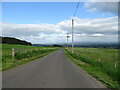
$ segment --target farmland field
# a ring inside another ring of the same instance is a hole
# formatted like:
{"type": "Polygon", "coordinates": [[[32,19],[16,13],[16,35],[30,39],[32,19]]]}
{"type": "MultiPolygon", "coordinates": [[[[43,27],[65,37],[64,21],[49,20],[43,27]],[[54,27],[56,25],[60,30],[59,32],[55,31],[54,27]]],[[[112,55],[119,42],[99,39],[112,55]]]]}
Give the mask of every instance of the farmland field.
{"type": "Polygon", "coordinates": [[[46,55],[51,52],[58,49],[59,48],[51,47],[42,47],[32,46],[20,45],[6,44],[2,44],[2,70],[4,70],[8,69],[12,67],[14,67],[18,65],[23,64],[27,62],[41,57],[46,55]],[[14,48],[14,49],[15,54],[13,58],[12,55],[12,48],[14,48]]]}
{"type": "Polygon", "coordinates": [[[118,74],[120,74],[118,60],[118,49],[113,49],[97,48],[80,48],[76,47],[75,49],[74,47],[74,51],[72,54],[72,50],[71,48],[67,48],[66,47],[65,52],[67,56],[71,60],[76,64],[86,71],[88,73],[95,77],[107,86],[107,87],[112,88],[118,88],[116,89],[120,88],[120,81],[119,83],[120,79],[120,75],[118,74]]]}

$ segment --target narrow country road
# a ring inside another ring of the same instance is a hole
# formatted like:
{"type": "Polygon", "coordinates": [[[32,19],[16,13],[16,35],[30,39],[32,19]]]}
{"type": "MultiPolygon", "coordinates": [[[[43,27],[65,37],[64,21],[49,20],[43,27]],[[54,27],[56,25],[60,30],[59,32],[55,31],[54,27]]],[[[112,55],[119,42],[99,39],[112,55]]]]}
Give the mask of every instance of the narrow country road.
{"type": "Polygon", "coordinates": [[[68,60],[64,54],[63,48],[58,50],[52,53],[37,60],[27,63],[11,69],[3,72],[3,88],[104,88],[106,87],[99,82],[90,76],[86,74],[86,73],[73,63],[69,60],[68,60]]]}

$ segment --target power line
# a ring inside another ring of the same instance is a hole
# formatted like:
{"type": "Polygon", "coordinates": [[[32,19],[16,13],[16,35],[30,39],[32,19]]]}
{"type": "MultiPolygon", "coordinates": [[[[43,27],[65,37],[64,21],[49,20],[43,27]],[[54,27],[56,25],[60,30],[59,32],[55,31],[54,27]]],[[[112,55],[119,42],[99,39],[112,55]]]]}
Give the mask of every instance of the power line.
{"type": "Polygon", "coordinates": [[[75,13],[74,14],[74,18],[76,14],[78,9],[79,5],[80,2],[79,1],[76,7],[75,13]]]}

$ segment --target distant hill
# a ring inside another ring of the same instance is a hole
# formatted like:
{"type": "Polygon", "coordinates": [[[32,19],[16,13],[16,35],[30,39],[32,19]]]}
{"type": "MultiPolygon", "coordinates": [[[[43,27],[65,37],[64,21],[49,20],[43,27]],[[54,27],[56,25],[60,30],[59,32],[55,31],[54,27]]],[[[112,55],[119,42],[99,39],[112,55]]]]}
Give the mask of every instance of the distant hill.
{"type": "Polygon", "coordinates": [[[32,44],[32,46],[38,46],[47,47],[51,47],[52,45],[40,44],[32,44]]]}
{"type": "Polygon", "coordinates": [[[0,43],[7,44],[14,44],[27,45],[31,45],[29,46],[33,45],[29,42],[22,40],[10,37],[0,37],[0,43]]]}
{"type": "Polygon", "coordinates": [[[32,46],[37,46],[50,47],[62,47],[62,45],[56,44],[50,44],[52,45],[48,44],[49,45],[45,44],[32,44],[32,46]]]}
{"type": "MultiPolygon", "coordinates": [[[[75,43],[74,47],[84,47],[97,48],[115,48],[119,49],[120,48],[118,43],[93,43],[87,42],[89,43],[75,43]]],[[[68,46],[71,47],[72,47],[70,43],[68,46]]]]}

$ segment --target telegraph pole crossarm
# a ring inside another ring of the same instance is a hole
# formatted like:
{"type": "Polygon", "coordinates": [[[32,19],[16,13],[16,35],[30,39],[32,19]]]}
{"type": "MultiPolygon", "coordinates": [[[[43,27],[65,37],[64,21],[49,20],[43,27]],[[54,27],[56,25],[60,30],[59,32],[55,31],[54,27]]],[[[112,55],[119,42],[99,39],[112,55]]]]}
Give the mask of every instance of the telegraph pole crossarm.
{"type": "Polygon", "coordinates": [[[69,33],[67,33],[67,48],[68,46],[68,40],[70,36],[69,37],[69,33]]]}

